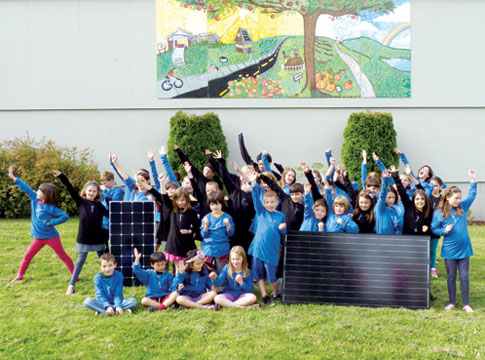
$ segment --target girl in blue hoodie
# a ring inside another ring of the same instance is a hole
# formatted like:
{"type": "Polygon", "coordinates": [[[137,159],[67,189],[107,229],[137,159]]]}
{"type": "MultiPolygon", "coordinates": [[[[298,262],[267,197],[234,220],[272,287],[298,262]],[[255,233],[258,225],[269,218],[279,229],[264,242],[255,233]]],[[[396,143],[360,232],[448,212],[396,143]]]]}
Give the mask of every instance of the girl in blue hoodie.
{"type": "Polygon", "coordinates": [[[10,283],[16,282],[22,280],[24,275],[28,268],[31,261],[40,250],[46,245],[51,247],[65,264],[72,276],[74,266],[73,261],[65,251],[63,247],[58,233],[54,226],[64,223],[68,220],[68,215],[57,207],[58,197],[57,189],[53,184],[47,183],[41,184],[37,192],[32,189],[19,178],[15,177],[12,166],[8,168],[8,175],[20,189],[28,195],[31,201],[31,218],[32,222],[31,229],[31,235],[34,239],[24,256],[18,274],[10,283]]]}
{"type": "Polygon", "coordinates": [[[325,195],[329,211],[326,222],[325,227],[327,232],[337,232],[358,233],[359,231],[358,225],[351,218],[348,213],[350,209],[350,202],[346,197],[342,196],[338,196],[332,201],[332,189],[327,181],[324,177],[325,191],[325,195]]]}

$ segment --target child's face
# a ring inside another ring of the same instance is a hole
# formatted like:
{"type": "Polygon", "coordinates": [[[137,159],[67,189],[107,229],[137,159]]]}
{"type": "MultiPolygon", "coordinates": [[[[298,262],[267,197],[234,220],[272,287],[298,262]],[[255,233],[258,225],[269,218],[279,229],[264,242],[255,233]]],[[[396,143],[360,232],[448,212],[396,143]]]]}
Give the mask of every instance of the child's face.
{"type": "Polygon", "coordinates": [[[333,208],[335,215],[340,216],[338,215],[343,215],[345,212],[345,206],[342,204],[335,203],[333,208]]]}
{"type": "Polygon", "coordinates": [[[366,190],[370,191],[374,196],[379,190],[379,188],[380,187],[376,186],[370,185],[372,186],[368,186],[367,185],[366,190]]]}
{"type": "Polygon", "coordinates": [[[36,193],[37,197],[38,200],[40,201],[44,201],[45,199],[45,195],[39,188],[36,193]]]}
{"type": "Polygon", "coordinates": [[[442,186],[438,183],[439,182],[435,180],[431,180],[431,182],[433,185],[433,191],[432,191],[434,195],[438,195],[441,191],[442,190],[442,186]]]}
{"type": "Polygon", "coordinates": [[[272,212],[273,212],[276,210],[277,204],[277,198],[273,196],[269,196],[271,197],[264,197],[263,201],[263,205],[267,211],[272,212]]]}
{"type": "Polygon", "coordinates": [[[406,188],[410,185],[410,181],[408,176],[403,174],[404,175],[400,175],[400,179],[404,187],[405,188],[406,188]]]}
{"type": "Polygon", "coordinates": [[[102,183],[102,184],[105,188],[110,189],[114,187],[114,179],[109,179],[111,180],[104,180],[102,183]]]}
{"type": "Polygon", "coordinates": [[[241,186],[241,190],[247,193],[250,193],[251,191],[251,186],[247,183],[242,183],[241,186]]]}
{"type": "Polygon", "coordinates": [[[318,206],[314,208],[314,214],[316,219],[320,221],[324,219],[326,215],[326,211],[325,207],[321,206],[318,206]]]}
{"type": "Polygon", "coordinates": [[[183,186],[189,193],[193,191],[193,187],[192,186],[189,178],[188,177],[184,177],[182,184],[182,188],[183,186]]]}
{"type": "Polygon", "coordinates": [[[94,200],[98,194],[98,188],[94,185],[88,185],[86,188],[85,193],[86,199],[91,201],[95,201],[94,200]]]}
{"type": "Polygon", "coordinates": [[[369,210],[371,206],[371,200],[368,199],[362,196],[360,197],[359,198],[359,202],[358,204],[361,211],[365,211],[364,212],[369,210]]]}
{"type": "Polygon", "coordinates": [[[155,272],[160,273],[164,272],[165,271],[167,262],[165,261],[160,261],[150,264],[152,268],[153,268],[155,272]]]}
{"type": "Polygon", "coordinates": [[[417,194],[414,201],[415,206],[418,211],[423,211],[423,210],[425,206],[425,199],[421,194],[417,194]]]}
{"type": "Polygon", "coordinates": [[[202,259],[198,258],[196,260],[191,263],[191,267],[192,271],[196,272],[200,272],[202,269],[204,262],[202,259]]]}
{"type": "Polygon", "coordinates": [[[460,205],[462,197],[462,196],[461,192],[457,192],[450,195],[446,198],[448,202],[452,208],[456,208],[460,205]]]}
{"type": "Polygon", "coordinates": [[[395,204],[396,202],[396,197],[394,193],[390,192],[389,191],[386,197],[386,205],[389,207],[395,204]]]}
{"type": "Polygon", "coordinates": [[[294,193],[290,193],[291,200],[295,203],[302,203],[303,193],[299,192],[292,192],[294,193]]]}
{"type": "Polygon", "coordinates": [[[418,177],[421,180],[425,180],[429,175],[430,170],[429,168],[425,166],[419,170],[418,177]]]}
{"type": "Polygon", "coordinates": [[[210,167],[206,166],[204,166],[203,171],[203,176],[207,178],[211,178],[214,174],[214,172],[210,167]]]}
{"type": "Polygon", "coordinates": [[[271,190],[269,186],[269,184],[268,186],[265,182],[261,181],[260,184],[263,188],[266,192],[267,191],[271,190]]]}
{"type": "Polygon", "coordinates": [[[112,276],[117,265],[117,263],[112,261],[101,260],[100,265],[101,271],[102,271],[104,276],[108,277],[112,276]]]}
{"type": "Polygon", "coordinates": [[[171,197],[172,199],[174,192],[175,194],[176,188],[172,187],[171,187],[170,187],[165,190],[167,190],[167,194],[171,200],[171,197]]]}
{"type": "Polygon", "coordinates": [[[184,209],[187,205],[187,201],[185,197],[181,197],[177,199],[176,200],[176,204],[179,208],[184,209]]]}
{"type": "Polygon", "coordinates": [[[213,213],[218,214],[222,211],[222,204],[221,204],[217,202],[213,202],[209,204],[210,208],[210,209],[213,213]]]}
{"type": "Polygon", "coordinates": [[[144,189],[151,184],[150,183],[150,182],[143,177],[144,176],[138,175],[136,177],[136,187],[137,187],[139,191],[145,191],[144,189]]]}
{"type": "Polygon", "coordinates": [[[258,163],[258,165],[260,172],[264,172],[265,171],[264,166],[263,160],[259,160],[258,163]]]}
{"type": "Polygon", "coordinates": [[[242,269],[243,257],[235,253],[231,253],[230,260],[232,265],[236,271],[240,271],[242,269]]]}
{"type": "Polygon", "coordinates": [[[292,172],[294,171],[289,171],[285,176],[285,182],[288,184],[293,184],[293,183],[295,180],[295,173],[292,172]]]}
{"type": "Polygon", "coordinates": [[[208,195],[212,193],[216,192],[220,189],[217,188],[219,187],[214,184],[208,184],[210,183],[206,184],[206,194],[208,195]]]}
{"type": "Polygon", "coordinates": [[[320,186],[322,183],[322,179],[319,173],[315,171],[313,171],[313,174],[315,182],[318,185],[316,186],[320,186]]]}

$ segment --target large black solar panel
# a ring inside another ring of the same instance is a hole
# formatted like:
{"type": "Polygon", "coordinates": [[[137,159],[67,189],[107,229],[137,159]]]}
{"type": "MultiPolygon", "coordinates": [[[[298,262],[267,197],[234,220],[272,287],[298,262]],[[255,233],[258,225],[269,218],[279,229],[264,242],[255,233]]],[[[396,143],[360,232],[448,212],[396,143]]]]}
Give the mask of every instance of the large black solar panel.
{"type": "Polygon", "coordinates": [[[116,258],[118,265],[117,269],[122,272],[124,279],[124,286],[129,286],[140,285],[140,283],[133,274],[132,267],[134,260],[134,250],[135,246],[142,254],[140,262],[144,269],[150,268],[149,256],[155,251],[155,237],[156,233],[155,214],[155,204],[152,202],[133,201],[111,201],[109,205],[109,211],[110,225],[109,229],[110,235],[110,251],[116,258]]]}
{"type": "Polygon", "coordinates": [[[282,301],[287,304],[302,303],[328,303],[341,305],[403,307],[412,309],[429,308],[429,236],[358,234],[303,232],[295,232],[289,231],[285,241],[284,275],[282,301]]]}

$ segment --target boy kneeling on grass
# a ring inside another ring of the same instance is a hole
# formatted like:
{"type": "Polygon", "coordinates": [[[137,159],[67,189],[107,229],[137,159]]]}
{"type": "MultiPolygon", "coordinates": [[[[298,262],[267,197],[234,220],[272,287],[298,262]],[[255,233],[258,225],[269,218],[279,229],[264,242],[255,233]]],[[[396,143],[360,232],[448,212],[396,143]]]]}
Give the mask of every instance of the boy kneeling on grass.
{"type": "Polygon", "coordinates": [[[120,271],[115,270],[117,263],[115,257],[109,253],[105,253],[100,258],[100,266],[101,270],[94,278],[96,298],[88,298],[84,301],[84,305],[89,309],[95,311],[95,315],[101,314],[109,316],[116,314],[121,316],[125,311],[129,313],[136,307],[137,303],[135,298],[131,298],[123,299],[123,276],[120,271]]]}
{"type": "Polygon", "coordinates": [[[174,278],[172,274],[166,271],[167,262],[164,254],[159,252],[151,253],[150,260],[150,266],[154,269],[145,270],[141,268],[140,261],[142,254],[135,248],[134,250],[135,260],[133,264],[133,271],[136,276],[146,287],[146,296],[141,300],[141,304],[147,307],[150,312],[160,310],[164,310],[173,304],[179,294],[176,290],[171,292],[171,286],[174,278]]]}

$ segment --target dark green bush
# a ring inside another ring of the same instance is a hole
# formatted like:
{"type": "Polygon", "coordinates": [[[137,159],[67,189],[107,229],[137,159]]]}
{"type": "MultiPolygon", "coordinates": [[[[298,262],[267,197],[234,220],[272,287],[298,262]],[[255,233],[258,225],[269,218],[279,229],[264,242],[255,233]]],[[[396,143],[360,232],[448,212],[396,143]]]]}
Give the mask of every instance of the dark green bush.
{"type": "Polygon", "coordinates": [[[13,166],[15,176],[19,177],[36,191],[41,183],[49,182],[55,184],[59,190],[59,207],[70,215],[77,215],[77,207],[62,183],[53,176],[52,170],[59,170],[67,175],[75,188],[81,190],[85,183],[90,180],[99,181],[99,173],[96,164],[92,158],[91,149],[79,149],[75,147],[64,147],[56,145],[52,140],[43,140],[38,142],[30,138],[28,134],[26,136],[4,141],[0,145],[0,167],[2,174],[0,178],[0,218],[26,217],[30,216],[30,201],[27,195],[20,190],[6,175],[9,166],[13,166]]]}
{"type": "Polygon", "coordinates": [[[342,147],[342,162],[347,166],[351,179],[356,180],[361,185],[362,148],[367,151],[367,164],[368,172],[375,171],[381,173],[371,156],[374,151],[388,168],[392,164],[399,166],[399,156],[393,150],[397,147],[396,134],[393,123],[392,115],[388,113],[360,112],[362,113],[352,113],[348,120],[347,126],[344,131],[344,141],[342,147]]]}
{"type": "Polygon", "coordinates": [[[207,159],[205,155],[205,150],[208,149],[212,151],[221,150],[224,158],[227,159],[229,153],[225,136],[222,129],[218,115],[211,112],[202,115],[188,114],[179,110],[170,120],[170,130],[168,144],[168,158],[174,170],[178,170],[181,174],[186,174],[178,156],[173,149],[173,145],[176,144],[197,168],[202,171],[203,166],[207,163],[207,159]]]}

